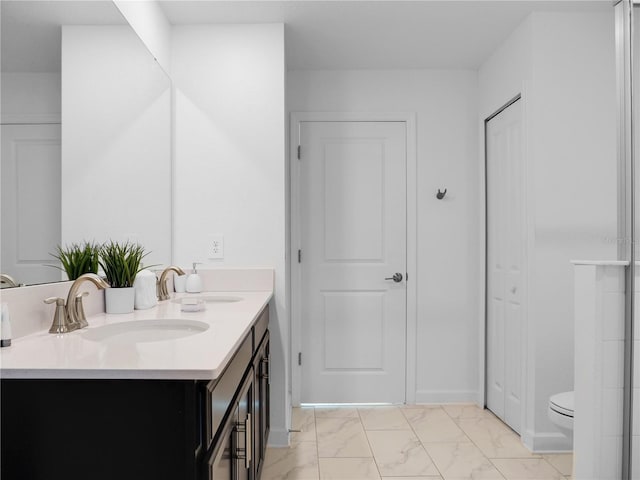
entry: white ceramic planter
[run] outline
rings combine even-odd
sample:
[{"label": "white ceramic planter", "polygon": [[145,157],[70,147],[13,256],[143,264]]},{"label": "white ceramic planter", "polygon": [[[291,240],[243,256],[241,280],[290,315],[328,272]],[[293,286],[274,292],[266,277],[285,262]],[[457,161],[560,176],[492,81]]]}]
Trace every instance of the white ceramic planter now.
[{"label": "white ceramic planter", "polygon": [[109,288],[105,289],[105,305],[106,313],[111,314],[120,314],[131,313],[134,311],[135,293],[134,287],[128,287],[126,288]]}]

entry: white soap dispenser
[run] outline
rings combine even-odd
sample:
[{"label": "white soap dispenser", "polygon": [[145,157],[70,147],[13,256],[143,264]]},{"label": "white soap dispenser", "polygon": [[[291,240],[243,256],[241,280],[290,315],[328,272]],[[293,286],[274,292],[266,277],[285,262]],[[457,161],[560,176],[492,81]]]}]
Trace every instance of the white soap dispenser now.
[{"label": "white soap dispenser", "polygon": [[185,288],[187,293],[202,293],[202,280],[200,276],[197,272],[196,265],[200,264],[194,261],[193,266],[193,272],[188,275]]}]

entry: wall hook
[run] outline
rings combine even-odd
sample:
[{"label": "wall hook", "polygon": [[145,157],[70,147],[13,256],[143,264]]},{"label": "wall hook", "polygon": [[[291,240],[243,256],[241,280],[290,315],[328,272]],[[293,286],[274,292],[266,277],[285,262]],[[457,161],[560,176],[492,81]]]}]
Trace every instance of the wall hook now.
[{"label": "wall hook", "polygon": [[447,190],[445,187],[444,191],[440,191],[440,189],[438,189],[437,196],[436,194],[437,199],[442,200],[445,196],[447,192]]}]

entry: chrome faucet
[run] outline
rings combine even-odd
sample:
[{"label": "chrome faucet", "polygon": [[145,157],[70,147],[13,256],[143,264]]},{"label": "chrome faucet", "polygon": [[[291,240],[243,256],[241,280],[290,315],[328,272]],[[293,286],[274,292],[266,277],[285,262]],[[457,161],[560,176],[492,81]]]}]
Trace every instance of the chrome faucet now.
[{"label": "chrome faucet", "polygon": [[10,275],[6,274],[0,274],[0,284],[5,284],[9,287],[15,287],[19,286],[17,282]]},{"label": "chrome faucet", "polygon": [[109,288],[109,284],[99,276],[93,273],[87,273],[78,277],[71,286],[67,297],[66,306],[66,310],[69,321],[72,324],[78,324],[77,328],[84,328],[88,325],[84,311],[82,300],[82,298],[89,294],[86,292],[78,293],[80,287],[84,281],[89,281],[95,285],[98,289],[102,289]]},{"label": "chrome faucet", "polygon": [[158,286],[157,290],[158,298],[161,301],[169,299],[170,297],[167,286],[167,276],[171,270],[179,275],[185,275],[185,273],[180,267],[174,266],[168,266],[161,274],[157,286]]}]

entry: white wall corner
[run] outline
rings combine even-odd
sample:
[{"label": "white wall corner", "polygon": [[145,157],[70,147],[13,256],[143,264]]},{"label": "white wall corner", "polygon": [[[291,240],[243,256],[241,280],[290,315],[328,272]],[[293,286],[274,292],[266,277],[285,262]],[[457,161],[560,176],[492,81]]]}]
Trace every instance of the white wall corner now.
[{"label": "white wall corner", "polygon": [[282,428],[275,429],[272,428],[269,434],[268,447],[284,448],[290,445],[289,439],[290,435],[289,429],[280,429]]},{"label": "white wall corner", "polygon": [[114,0],[114,3],[117,7],[141,40],[167,74],[171,72],[170,58],[171,60],[171,26],[160,5],[156,0],[133,1],[129,0]]},{"label": "white wall corner", "polygon": [[558,432],[543,432],[535,433],[531,430],[526,430],[521,437],[522,443],[531,451],[538,454],[551,453],[572,452],[573,448],[572,441],[562,434]]}]

